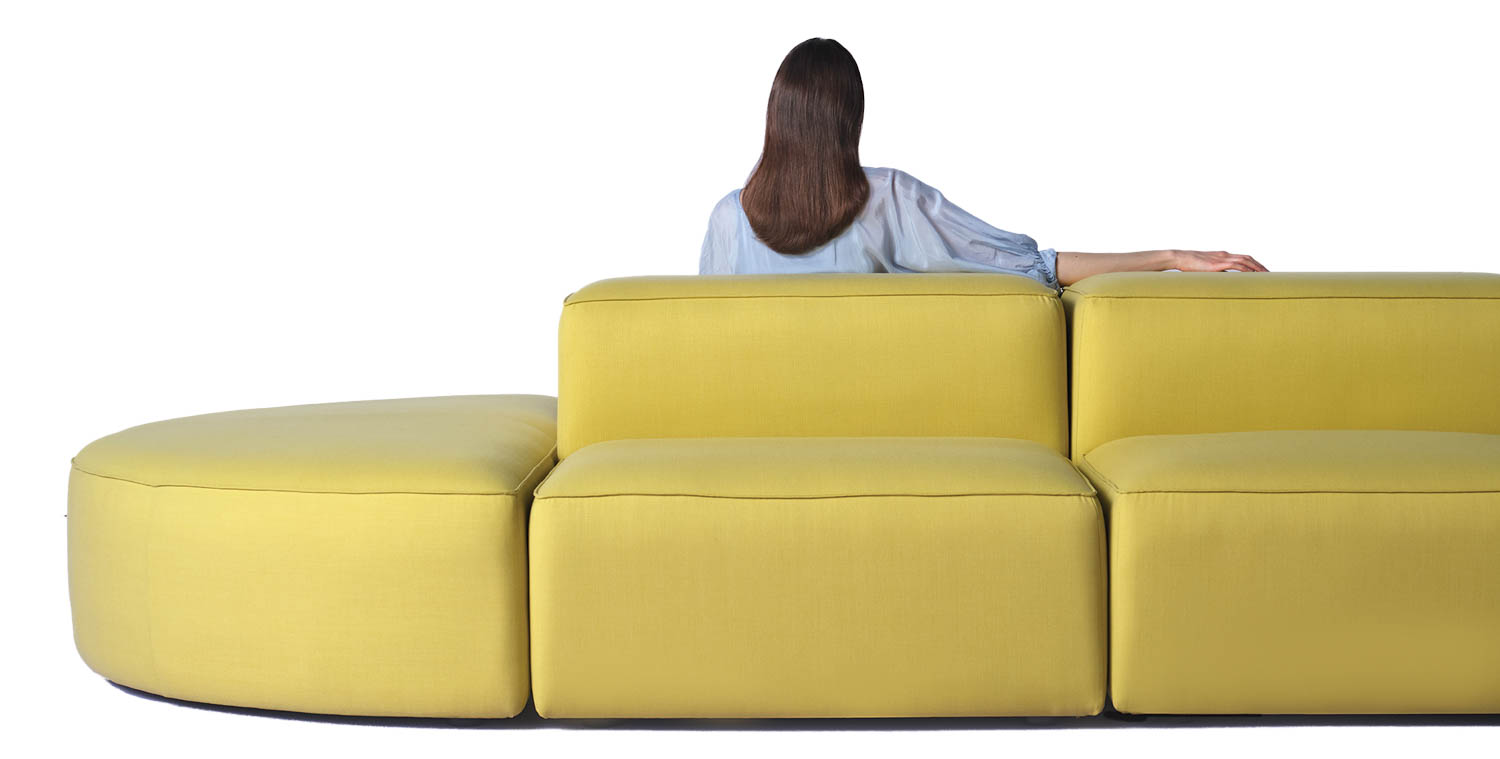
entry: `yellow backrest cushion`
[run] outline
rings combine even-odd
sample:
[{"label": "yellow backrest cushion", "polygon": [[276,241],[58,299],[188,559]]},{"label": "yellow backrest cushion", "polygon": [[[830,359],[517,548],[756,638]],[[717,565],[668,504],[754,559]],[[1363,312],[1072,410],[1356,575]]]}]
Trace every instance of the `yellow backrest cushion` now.
[{"label": "yellow backrest cushion", "polygon": [[1150,273],[1114,273],[1092,277],[1067,289],[1062,296],[1069,313],[1072,366],[1072,444],[1075,458],[1110,440],[1138,435],[1310,429],[1378,429],[1500,433],[1500,275],[1456,273]]},{"label": "yellow backrest cushion", "polygon": [[566,298],[560,325],[558,440],[560,458],[594,442],[627,438],[795,436],[974,436],[1028,439],[1066,454],[1066,356],[1062,305],[1052,290],[1027,278],[999,273],[744,275],[633,277],[595,282]]}]

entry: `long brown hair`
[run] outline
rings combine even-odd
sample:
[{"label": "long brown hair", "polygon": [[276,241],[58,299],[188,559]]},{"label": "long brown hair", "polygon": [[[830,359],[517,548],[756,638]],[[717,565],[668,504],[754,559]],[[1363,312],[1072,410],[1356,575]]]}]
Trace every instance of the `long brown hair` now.
[{"label": "long brown hair", "polygon": [[833,39],[811,38],[797,45],[787,54],[776,73],[769,98],[763,153],[741,193],[740,202],[757,237],[772,250],[785,254],[802,254],[820,246],[842,233],[863,209],[871,191],[857,154],[864,109],[863,83],[854,57]]}]

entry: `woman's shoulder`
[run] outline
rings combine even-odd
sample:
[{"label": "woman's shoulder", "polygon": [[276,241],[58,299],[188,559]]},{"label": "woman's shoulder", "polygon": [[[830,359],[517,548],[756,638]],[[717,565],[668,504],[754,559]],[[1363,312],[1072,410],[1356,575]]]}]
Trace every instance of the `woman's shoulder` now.
[{"label": "woman's shoulder", "polygon": [[888,189],[908,193],[927,188],[927,185],[908,172],[892,167],[862,167],[867,177],[871,181],[872,190]]},{"label": "woman's shoulder", "polygon": [[888,184],[894,181],[898,175],[905,174],[898,169],[887,167],[877,167],[863,166],[862,168],[866,176],[872,183],[879,182]]},{"label": "woman's shoulder", "polygon": [[734,207],[738,205],[738,198],[743,188],[737,188],[730,191],[721,197],[715,206],[715,210],[726,207]]},{"label": "woman's shoulder", "polygon": [[739,203],[739,196],[742,188],[737,188],[727,193],[718,200],[710,214],[710,222],[727,224],[736,218],[741,211]]}]

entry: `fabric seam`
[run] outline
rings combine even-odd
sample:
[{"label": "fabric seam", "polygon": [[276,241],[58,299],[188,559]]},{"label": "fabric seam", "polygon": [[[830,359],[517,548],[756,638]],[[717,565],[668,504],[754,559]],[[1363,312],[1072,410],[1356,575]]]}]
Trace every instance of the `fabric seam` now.
[{"label": "fabric seam", "polygon": [[763,299],[834,299],[857,298],[906,297],[966,297],[989,298],[1036,298],[1055,300],[1058,296],[1054,294],[1032,293],[867,293],[865,294],[786,294],[764,295],[721,295],[621,298],[592,298],[584,300],[566,301],[564,307],[593,303],[626,302],[645,302],[691,300],[740,300]]},{"label": "fabric seam", "polygon": [[1500,300],[1500,296],[1464,296],[1394,295],[1390,296],[1338,295],[1280,296],[1229,296],[1207,295],[1200,296],[1184,295],[1099,295],[1077,290],[1069,290],[1082,298],[1120,300],[1307,300]]},{"label": "fabric seam", "polygon": [[[1327,494],[1366,495],[1443,495],[1500,494],[1500,490],[1364,490],[1338,489],[1286,490],[1254,490],[1242,489],[1240,490],[1116,490],[1119,495],[1148,494]],[[1101,478],[1108,479],[1101,474]]]},{"label": "fabric seam", "polygon": [[314,490],[279,488],[260,488],[168,483],[155,484],[127,478],[103,474],[87,470],[74,464],[72,468],[76,471],[90,476],[152,488],[181,488],[246,492],[260,492],[339,495],[429,495],[482,496],[514,496],[521,493],[525,484],[537,470],[555,456],[557,449],[555,445],[535,464],[531,467],[515,488],[507,491],[483,492],[394,490],[386,491]]},{"label": "fabric seam", "polygon": [[1072,497],[1090,499],[1097,497],[1092,493],[991,492],[941,493],[872,493],[829,495],[795,495],[779,496],[757,495],[718,495],[687,493],[659,493],[621,492],[571,495],[537,496],[534,501],[597,498],[624,497],[672,497],[738,500],[818,500],[860,498],[885,498],[889,497],[912,498],[1000,497],[1007,496],[1032,497]]},{"label": "fabric seam", "polygon": [[[1111,479],[1091,463],[1087,459],[1087,454],[1079,458],[1079,462],[1090,471],[1097,475],[1110,489],[1116,493],[1122,492],[1118,485]],[[1088,479],[1086,474],[1084,478]]]},{"label": "fabric seam", "polygon": [[1340,494],[1363,495],[1431,495],[1454,494],[1489,494],[1500,493],[1500,489],[1460,490],[1366,490],[1332,489],[1279,490],[1267,489],[1163,489],[1125,490],[1118,485],[1101,470],[1090,462],[1086,455],[1080,459],[1081,463],[1108,485],[1118,495],[1133,494]]}]

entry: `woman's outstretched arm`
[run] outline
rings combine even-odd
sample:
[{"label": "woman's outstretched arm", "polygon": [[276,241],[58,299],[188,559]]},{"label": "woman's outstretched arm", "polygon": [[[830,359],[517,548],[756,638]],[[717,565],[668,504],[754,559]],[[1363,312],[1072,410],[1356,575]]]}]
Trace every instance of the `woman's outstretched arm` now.
[{"label": "woman's outstretched arm", "polygon": [[1057,273],[1059,282],[1065,286],[1096,274],[1121,271],[1160,271],[1174,269],[1185,271],[1223,271],[1266,272],[1266,268],[1252,257],[1219,251],[1165,250],[1153,250],[1127,253],[1097,253],[1057,252]]}]

